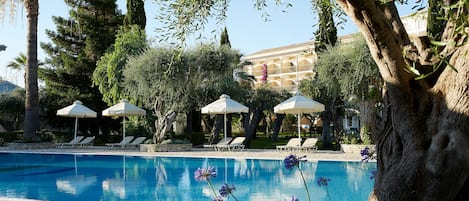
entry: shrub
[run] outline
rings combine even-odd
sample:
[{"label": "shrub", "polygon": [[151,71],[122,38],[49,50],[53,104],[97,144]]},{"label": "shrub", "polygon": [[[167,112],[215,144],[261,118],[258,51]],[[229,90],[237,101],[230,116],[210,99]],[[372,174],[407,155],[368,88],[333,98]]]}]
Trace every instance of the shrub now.
[{"label": "shrub", "polygon": [[359,142],[360,137],[358,133],[354,132],[349,132],[351,133],[342,133],[338,136],[340,136],[340,143],[343,144],[358,144]]}]

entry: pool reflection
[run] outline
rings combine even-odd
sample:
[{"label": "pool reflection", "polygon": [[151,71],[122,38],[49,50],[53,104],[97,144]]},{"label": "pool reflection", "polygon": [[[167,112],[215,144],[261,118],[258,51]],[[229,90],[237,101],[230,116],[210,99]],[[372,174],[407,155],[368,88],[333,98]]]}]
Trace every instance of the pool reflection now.
[{"label": "pool reflection", "polygon": [[[211,181],[216,191],[225,183],[236,186],[235,194],[239,200],[253,200],[260,201],[281,200],[294,194],[301,200],[306,200],[306,194],[301,176],[297,169],[289,170],[284,167],[282,160],[228,159],[198,158],[141,157],[123,156],[64,155],[18,154],[13,155],[0,154],[1,159],[0,168],[8,171],[0,171],[0,197],[19,197],[54,201],[69,200],[123,200],[128,201],[141,200],[188,201],[211,200],[213,193],[206,182],[197,182],[194,178],[194,173],[197,168],[213,166],[218,174]],[[328,189],[332,200],[365,200],[372,188],[373,182],[369,177],[369,171],[374,168],[376,164],[370,163],[366,164],[350,162],[302,162],[301,167],[313,200],[327,200]],[[316,179],[320,177],[326,177],[331,179],[327,188],[317,186]],[[27,160],[23,157],[33,157],[33,160]]]}]

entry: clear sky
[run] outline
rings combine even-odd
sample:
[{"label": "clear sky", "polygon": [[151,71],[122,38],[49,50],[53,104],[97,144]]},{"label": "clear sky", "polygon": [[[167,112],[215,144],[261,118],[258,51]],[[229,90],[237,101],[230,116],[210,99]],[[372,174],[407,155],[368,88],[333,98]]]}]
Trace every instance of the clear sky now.
[{"label": "clear sky", "polygon": [[[269,15],[267,22],[262,16],[262,12],[257,10],[253,7],[255,0],[231,0],[227,15],[227,19],[224,25],[210,25],[203,34],[204,38],[197,40],[193,39],[189,39],[189,46],[199,43],[213,41],[213,37],[218,36],[222,28],[226,25],[230,41],[233,48],[237,49],[244,55],[250,54],[265,49],[309,41],[313,39],[313,32],[317,28],[313,26],[317,20],[317,16],[311,12],[310,0],[300,0],[292,1],[294,5],[283,12],[283,8],[276,6],[272,3],[268,6],[267,11]],[[0,43],[8,46],[5,51],[0,52],[0,76],[5,79],[24,88],[24,82],[23,77],[24,71],[16,71],[5,66],[22,52],[26,54],[26,35],[27,27],[25,13],[23,9],[19,9],[15,17],[12,22],[7,16],[0,24]],[[52,21],[52,16],[60,16],[64,17],[68,16],[69,9],[62,0],[46,0],[39,1],[40,7],[39,13],[38,38],[39,42],[50,42],[45,33],[45,29],[55,30],[55,25]],[[145,7],[147,19],[147,34],[149,38],[153,38],[157,35],[155,31],[158,23],[155,17],[159,9],[153,1],[147,0],[145,3]],[[357,32],[357,29],[350,20],[345,24],[343,28],[339,28],[339,36]],[[411,6],[402,6],[400,9],[401,15],[408,15],[411,11]],[[119,8],[125,13],[125,0],[117,0]],[[43,51],[39,47],[38,52],[38,58],[43,61],[45,56]],[[218,39],[214,42],[218,43]]]}]

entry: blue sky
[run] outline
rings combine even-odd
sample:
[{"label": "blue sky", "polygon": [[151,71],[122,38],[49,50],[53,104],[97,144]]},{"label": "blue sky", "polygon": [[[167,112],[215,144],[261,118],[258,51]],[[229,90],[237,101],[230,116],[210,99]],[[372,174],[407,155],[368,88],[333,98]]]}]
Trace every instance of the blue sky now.
[{"label": "blue sky", "polygon": [[[312,40],[315,28],[313,26],[317,20],[317,16],[312,13],[309,0],[299,0],[293,1],[293,6],[283,12],[283,8],[276,6],[272,3],[266,8],[269,15],[267,22],[262,16],[262,12],[257,10],[253,6],[254,0],[249,1],[245,0],[232,0],[227,14],[227,19],[224,25],[215,25],[215,23],[211,23],[202,34],[204,37],[196,41],[193,36],[189,40],[189,46],[204,42],[214,42],[218,43],[218,39],[212,39],[219,34],[221,29],[226,25],[232,47],[239,50],[244,55],[250,54],[265,49],[288,45]],[[26,33],[27,25],[24,10],[20,9],[12,23],[8,17],[0,24],[0,43],[7,46],[6,51],[0,52],[0,76],[5,79],[22,87],[24,86],[23,71],[19,72],[5,67],[5,66],[22,52],[26,53]],[[55,30],[55,25],[52,21],[51,16],[68,16],[68,8],[62,0],[49,0],[40,2],[38,33],[38,40],[42,42],[48,42],[49,40],[45,34],[45,29]],[[159,9],[153,1],[146,0],[145,7],[147,19],[147,34],[150,38],[154,38],[156,34],[155,30],[158,23],[155,17]],[[339,31],[339,35],[344,35],[357,32],[357,29],[350,20]],[[408,15],[411,11],[411,6],[402,6],[400,9],[401,15]],[[118,0],[118,6],[125,14],[125,0]],[[38,58],[43,61],[45,56],[41,48],[38,49]]]}]

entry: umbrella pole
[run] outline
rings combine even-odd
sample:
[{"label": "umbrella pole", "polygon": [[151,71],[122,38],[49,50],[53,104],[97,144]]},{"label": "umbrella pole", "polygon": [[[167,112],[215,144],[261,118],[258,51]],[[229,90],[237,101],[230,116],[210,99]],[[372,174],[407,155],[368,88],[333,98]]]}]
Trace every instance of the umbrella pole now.
[{"label": "umbrella pole", "polygon": [[77,129],[78,121],[78,117],[76,117],[75,122],[74,138],[74,140],[77,136]]},{"label": "umbrella pole", "polygon": [[298,138],[302,139],[301,138],[301,136],[300,132],[301,128],[299,127],[301,127],[300,122],[300,112],[298,112]]},{"label": "umbrella pole", "polygon": [[123,118],[123,140],[125,137],[125,115]]},{"label": "umbrella pole", "polygon": [[227,135],[227,129],[226,131],[227,127],[226,123],[227,125],[226,120],[227,122],[226,115],[226,111],[224,114],[224,137],[226,141]]}]

